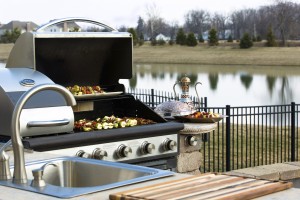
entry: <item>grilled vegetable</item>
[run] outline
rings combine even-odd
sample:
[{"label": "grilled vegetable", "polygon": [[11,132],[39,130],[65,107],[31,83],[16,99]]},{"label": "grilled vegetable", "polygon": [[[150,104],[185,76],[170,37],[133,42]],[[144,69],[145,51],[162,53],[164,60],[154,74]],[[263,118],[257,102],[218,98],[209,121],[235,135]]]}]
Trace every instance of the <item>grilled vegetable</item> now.
[{"label": "grilled vegetable", "polygon": [[85,131],[89,131],[105,129],[122,128],[127,127],[131,127],[139,125],[151,124],[155,123],[154,121],[146,119],[140,118],[132,118],[126,117],[120,118],[113,115],[111,116],[105,116],[102,118],[97,118],[94,120],[80,119],[82,120],[75,121],[74,126],[74,130]]}]

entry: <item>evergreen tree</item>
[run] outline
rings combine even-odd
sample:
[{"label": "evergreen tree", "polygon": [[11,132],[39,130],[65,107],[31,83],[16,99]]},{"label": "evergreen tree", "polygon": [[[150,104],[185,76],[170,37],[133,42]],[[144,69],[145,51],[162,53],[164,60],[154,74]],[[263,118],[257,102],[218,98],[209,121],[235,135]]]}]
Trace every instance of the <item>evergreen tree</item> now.
[{"label": "evergreen tree", "polygon": [[244,34],[241,40],[240,41],[240,45],[239,43],[240,48],[244,49],[251,48],[253,46],[253,42],[249,34],[248,33],[244,33]]},{"label": "evergreen tree", "polygon": [[187,39],[185,34],[183,28],[179,28],[176,36],[176,43],[180,45],[185,45],[186,43],[186,39]]},{"label": "evergreen tree", "polygon": [[138,42],[139,46],[143,45],[144,43],[144,37],[143,33],[141,33],[138,39]]},{"label": "evergreen tree", "polygon": [[130,33],[131,33],[133,41],[133,45],[135,46],[136,44],[137,46],[138,40],[137,34],[134,28],[130,28],[126,31]]},{"label": "evergreen tree", "polygon": [[200,33],[198,36],[198,40],[200,43],[204,43],[203,35]]},{"label": "evergreen tree", "polygon": [[16,28],[11,31],[6,30],[2,36],[1,37],[1,42],[4,43],[15,43],[18,38],[21,34],[21,31],[17,28]]},{"label": "evergreen tree", "polygon": [[231,35],[229,35],[227,39],[227,42],[233,42],[233,39]]},{"label": "evergreen tree", "polygon": [[187,37],[186,42],[187,46],[196,46],[198,44],[197,41],[196,37],[195,37],[194,33],[190,32]]},{"label": "evergreen tree", "polygon": [[218,41],[217,31],[215,29],[211,29],[209,32],[208,40],[208,44],[211,46],[217,46],[219,44]]},{"label": "evergreen tree", "polygon": [[272,47],[277,46],[277,45],[274,34],[273,33],[271,25],[268,30],[267,36],[266,39],[267,40],[266,45],[268,47]]},{"label": "evergreen tree", "polygon": [[[138,36],[144,35],[145,27],[145,22],[142,18],[142,17],[139,16],[137,23],[138,24],[136,28],[137,35],[140,35]],[[141,39],[140,37],[139,39]]]},{"label": "evergreen tree", "polygon": [[258,35],[256,39],[258,41],[256,42],[261,42],[262,40],[262,38]]}]

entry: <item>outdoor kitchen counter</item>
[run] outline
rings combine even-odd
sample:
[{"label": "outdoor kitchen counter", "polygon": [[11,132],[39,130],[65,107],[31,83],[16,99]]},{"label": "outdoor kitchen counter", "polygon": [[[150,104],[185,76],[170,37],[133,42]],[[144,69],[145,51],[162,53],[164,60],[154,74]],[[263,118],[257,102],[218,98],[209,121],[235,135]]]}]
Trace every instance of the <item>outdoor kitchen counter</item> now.
[{"label": "outdoor kitchen counter", "polygon": [[[174,176],[158,179],[140,183],[109,190],[104,191],[85,195],[72,198],[69,199],[73,200],[109,200],[109,195],[128,190],[142,187],[165,182],[191,176],[186,174],[177,174],[177,172]],[[53,197],[36,193],[25,191],[3,186],[0,186],[0,199],[3,200],[12,200],[10,199],[19,200],[29,199],[32,200],[44,200],[61,199],[59,198]],[[300,193],[300,189],[292,188],[287,190],[280,192],[275,193],[258,198],[260,200],[265,200],[272,199],[279,200],[298,199]],[[31,153],[25,153],[26,162],[31,161],[44,159],[48,159],[58,157],[57,155],[53,155],[46,153],[36,152]],[[13,163],[13,158],[12,151],[7,152],[9,153],[11,164]]]},{"label": "outdoor kitchen counter", "polygon": [[202,173],[199,170],[199,169],[202,163],[202,158],[201,145],[203,141],[202,141],[204,137],[202,136],[208,136],[209,133],[213,131],[217,128],[217,123],[184,123],[184,128],[179,132],[180,134],[180,140],[179,138],[180,144],[180,149],[179,154],[177,157],[177,172],[180,173],[185,173],[195,175]]}]

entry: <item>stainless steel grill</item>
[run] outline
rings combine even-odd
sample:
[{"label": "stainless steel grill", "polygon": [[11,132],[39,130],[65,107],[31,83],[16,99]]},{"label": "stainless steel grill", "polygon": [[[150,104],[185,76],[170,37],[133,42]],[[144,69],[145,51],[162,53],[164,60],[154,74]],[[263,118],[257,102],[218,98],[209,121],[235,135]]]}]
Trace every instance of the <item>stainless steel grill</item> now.
[{"label": "stainless steel grill", "polygon": [[[32,33],[23,33],[17,41],[9,57],[5,70],[28,70],[42,77],[43,82],[52,82],[66,87],[74,85],[99,85],[104,88],[107,94],[117,94],[115,95],[83,96],[77,99],[77,106],[72,108],[73,120],[88,119],[113,115],[120,117],[139,117],[155,121],[155,124],[124,128],[86,132],[75,132],[69,129],[64,130],[56,128],[51,132],[41,130],[39,134],[30,134],[23,138],[24,146],[39,151],[49,151],[53,153],[75,155],[91,158],[141,164],[147,166],[154,166],[159,168],[174,169],[176,157],[178,150],[178,131],[184,128],[182,124],[167,121],[133,96],[125,93],[124,85],[119,83],[119,79],[130,79],[132,75],[132,36],[128,33],[119,32],[102,23],[80,18],[72,18],[54,21]],[[111,32],[68,32],[52,33],[43,31],[49,26],[78,20],[103,26]],[[60,99],[54,95],[41,94],[38,102],[43,102],[49,99]],[[43,107],[48,114],[54,107],[49,105],[37,106],[36,101],[31,107]],[[15,82],[7,84],[24,88],[26,86],[20,86],[17,77]],[[30,121],[26,115],[20,123],[26,125]],[[4,90],[0,96],[6,96],[10,92]],[[24,77],[39,83],[35,77]],[[41,114],[35,113],[36,119],[32,120],[39,120]],[[4,139],[9,137],[9,134],[1,134]],[[61,118],[64,114],[55,115]]]}]

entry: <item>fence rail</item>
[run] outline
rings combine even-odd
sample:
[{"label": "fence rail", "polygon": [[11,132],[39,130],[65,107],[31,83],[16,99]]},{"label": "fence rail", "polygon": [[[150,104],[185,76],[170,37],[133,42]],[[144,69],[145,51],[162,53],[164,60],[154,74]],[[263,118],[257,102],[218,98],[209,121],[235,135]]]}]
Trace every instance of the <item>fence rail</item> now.
[{"label": "fence rail", "polygon": [[[201,149],[203,156],[203,161],[199,171],[204,172],[221,172],[256,166],[291,161],[298,161],[300,153],[299,147],[300,143],[299,111],[300,105],[293,102],[287,105],[244,106],[242,107],[232,107],[228,105],[224,107],[207,107],[207,98],[201,98],[199,104],[193,96],[192,99],[197,107],[197,104],[201,110],[216,112],[227,116],[225,119],[219,122],[216,130],[210,133],[202,134],[203,145]],[[133,90],[127,91],[153,109],[159,104],[166,101],[175,99],[172,93],[163,92],[152,90]]]},{"label": "fence rail", "polygon": [[[175,97],[174,93],[170,92],[165,92],[157,90],[151,89],[128,89],[127,93],[134,95],[135,97],[136,98],[140,100],[151,108],[153,109],[158,105],[164,102],[178,99],[178,97]],[[207,99],[206,97],[202,98],[200,98],[200,103],[197,98],[193,96],[192,96],[190,97],[196,107],[200,108],[207,107]]]}]

